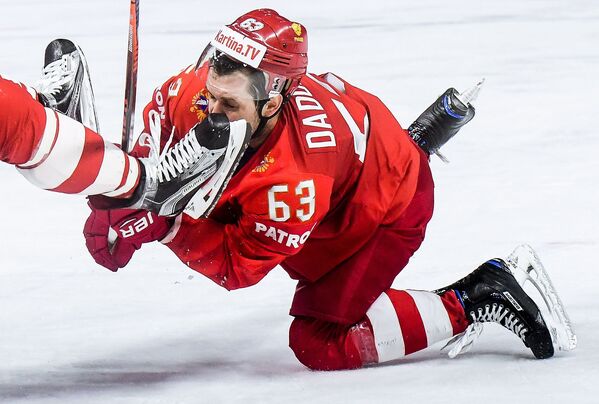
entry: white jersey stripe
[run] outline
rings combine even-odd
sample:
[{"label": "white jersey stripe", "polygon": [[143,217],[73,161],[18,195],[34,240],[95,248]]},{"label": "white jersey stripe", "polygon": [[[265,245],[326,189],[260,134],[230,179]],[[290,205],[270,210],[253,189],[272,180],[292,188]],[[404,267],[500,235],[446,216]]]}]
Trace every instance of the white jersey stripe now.
[{"label": "white jersey stripe", "polygon": [[374,336],[376,350],[378,354],[379,362],[384,362],[400,358],[405,356],[405,346],[401,328],[397,314],[393,305],[387,294],[383,293],[372,305],[368,310],[366,314],[371,323]]},{"label": "white jersey stripe", "polygon": [[39,187],[45,189],[52,189],[57,187],[71,177],[78,165],[85,145],[85,129],[82,124],[61,114],[57,114],[58,118],[59,132],[55,144],[47,158],[38,166],[33,168],[19,170],[30,182]]},{"label": "white jersey stripe", "polygon": [[327,90],[333,94],[337,96],[339,95],[337,91],[336,91],[327,83],[320,80],[316,77],[310,73],[307,73],[306,76],[313,80],[315,82],[320,85]]},{"label": "white jersey stripe", "polygon": [[428,346],[453,336],[453,328],[447,311],[441,300],[440,296],[431,292],[424,291],[406,290],[413,299],[420,314],[426,334]]},{"label": "white jersey stripe", "polygon": [[344,94],[346,93],[345,85],[342,80],[341,81],[338,77],[331,73],[327,73],[325,76],[326,81],[340,92]]},{"label": "white jersey stripe", "polygon": [[57,122],[56,113],[51,109],[45,107],[46,119],[46,125],[38,146],[34,154],[29,161],[19,166],[19,168],[30,168],[40,163],[50,152],[55,139],[57,135],[56,131],[57,129]]}]

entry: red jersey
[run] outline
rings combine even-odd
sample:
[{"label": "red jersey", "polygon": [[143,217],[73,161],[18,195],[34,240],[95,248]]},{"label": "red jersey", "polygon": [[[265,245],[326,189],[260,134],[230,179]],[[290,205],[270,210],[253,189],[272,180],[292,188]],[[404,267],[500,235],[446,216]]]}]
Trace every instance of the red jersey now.
[{"label": "red jersey", "polygon": [[[411,201],[416,188],[420,163],[420,155],[417,147],[390,112],[378,98],[349,84],[331,73],[318,76],[308,74],[285,105],[271,134],[231,179],[209,218],[195,220],[186,215],[180,216],[166,244],[185,264],[228,289],[250,286],[260,280],[279,263],[294,279],[315,281],[357,252],[369,239],[377,228],[395,221]],[[176,141],[185,135],[190,128],[206,117],[208,103],[204,80],[191,67],[169,80],[154,92],[153,99],[144,110],[144,120],[147,132],[149,124],[148,114],[153,110],[160,114],[162,129],[161,146],[173,132]]]}]

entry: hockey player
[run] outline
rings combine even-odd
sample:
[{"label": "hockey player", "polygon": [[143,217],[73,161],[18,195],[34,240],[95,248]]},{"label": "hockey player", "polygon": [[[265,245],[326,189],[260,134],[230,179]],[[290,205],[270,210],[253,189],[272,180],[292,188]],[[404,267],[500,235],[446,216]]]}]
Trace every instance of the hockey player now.
[{"label": "hockey player", "polygon": [[[153,134],[161,153],[171,153],[171,164],[161,163],[162,173],[171,172],[179,179],[185,177],[176,168],[194,149],[189,141],[199,121],[216,128],[223,113],[230,122],[248,122],[250,136],[248,149],[222,195],[207,188],[187,206],[187,213],[172,219],[154,216],[143,210],[106,209],[112,202],[92,197],[92,212],[83,232],[94,260],[113,271],[124,266],[142,243],[159,240],[170,248],[184,263],[229,290],[257,284],[275,265],[281,265],[298,283],[291,310],[290,345],[300,362],[313,369],[350,369],[397,359],[469,330],[458,342],[459,349],[467,349],[484,321],[499,323],[519,337],[539,359],[552,356],[554,351],[552,333],[555,329],[513,275],[533,269],[545,274],[530,254],[488,261],[464,279],[436,291],[394,290],[390,285],[420,245],[433,210],[433,183],[428,163],[428,154],[436,151],[454,132],[428,124],[429,133],[420,131],[418,148],[379,99],[332,74],[307,74],[307,35],[304,25],[290,21],[271,10],[261,9],[245,14],[217,33],[195,66],[191,66],[159,87],[144,112],[145,133]],[[133,155],[146,156],[148,136],[134,148]],[[436,107],[428,109],[422,122],[435,122]],[[217,201],[213,211],[195,207],[210,199]],[[559,307],[551,288],[546,295]],[[465,123],[469,116],[455,118]]]},{"label": "hockey player", "polygon": [[[253,132],[247,152],[212,213],[207,218],[192,214],[178,216],[170,228],[162,223],[148,224],[142,213],[135,216],[137,227],[122,219],[120,211],[93,211],[84,228],[90,250],[96,261],[114,271],[125,265],[142,242],[160,239],[187,265],[229,290],[253,285],[279,264],[298,282],[290,313],[295,318],[290,328],[290,346],[302,363],[313,369],[350,369],[397,359],[469,330],[457,343],[457,351],[468,349],[483,322],[497,322],[518,336],[538,359],[550,357],[554,352],[551,333],[555,328],[517,281],[513,273],[536,270],[544,274],[531,252],[526,258],[494,259],[486,262],[465,279],[433,292],[391,289],[391,283],[420,245],[433,209],[433,183],[427,157],[456,132],[453,128],[434,125],[439,109],[434,105],[418,119],[428,124],[429,133],[420,133],[418,147],[377,97],[355,87],[333,74],[315,75],[306,72],[308,39],[305,27],[265,8],[245,14],[216,33],[196,65],[189,67],[159,87],[144,112],[147,133],[153,116],[160,116],[160,147],[165,148],[197,123],[214,114],[225,114],[229,120],[245,119]],[[105,248],[111,229],[118,231],[117,246],[123,246],[120,254]],[[574,346],[571,332],[568,339],[566,350]],[[456,116],[464,124],[472,115]],[[571,331],[564,320],[560,326]]]}]

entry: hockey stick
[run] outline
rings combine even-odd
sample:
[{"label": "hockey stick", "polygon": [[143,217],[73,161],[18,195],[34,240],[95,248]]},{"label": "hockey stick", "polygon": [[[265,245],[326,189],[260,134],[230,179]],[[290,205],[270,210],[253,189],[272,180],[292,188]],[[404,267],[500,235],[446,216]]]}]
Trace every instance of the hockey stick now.
[{"label": "hockey stick", "polygon": [[129,151],[130,141],[134,128],[134,120],[136,100],[137,75],[138,67],[138,36],[139,14],[139,0],[131,0],[130,9],[127,62],[126,73],[126,82],[124,104],[124,111],[122,137],[121,144],[122,148],[125,152]]}]

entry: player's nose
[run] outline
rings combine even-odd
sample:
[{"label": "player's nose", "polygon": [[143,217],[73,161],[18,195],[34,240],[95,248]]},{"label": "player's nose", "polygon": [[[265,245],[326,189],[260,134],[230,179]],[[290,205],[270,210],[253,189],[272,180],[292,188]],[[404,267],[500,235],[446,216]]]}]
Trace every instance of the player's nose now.
[{"label": "player's nose", "polygon": [[209,113],[224,113],[222,105],[218,100],[209,100],[208,105],[208,109]]}]

